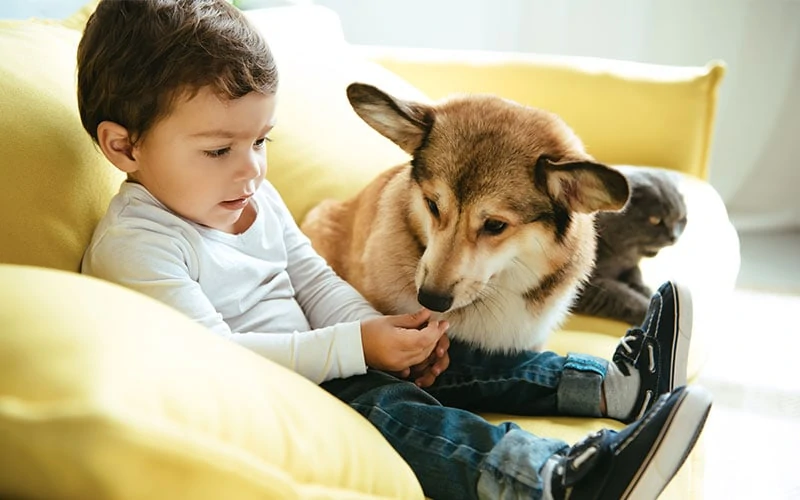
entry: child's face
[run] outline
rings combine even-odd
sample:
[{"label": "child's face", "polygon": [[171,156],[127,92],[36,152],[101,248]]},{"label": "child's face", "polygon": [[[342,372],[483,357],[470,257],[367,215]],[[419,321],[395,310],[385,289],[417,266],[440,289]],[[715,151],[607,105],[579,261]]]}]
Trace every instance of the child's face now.
[{"label": "child's face", "polygon": [[275,96],[252,93],[236,100],[220,100],[209,88],[203,88],[191,99],[181,98],[174,104],[172,112],[156,124],[132,151],[138,167],[131,175],[172,211],[194,222],[229,233],[243,232],[252,222],[255,212],[248,200],[263,181],[266,171],[266,136],[275,123]]}]

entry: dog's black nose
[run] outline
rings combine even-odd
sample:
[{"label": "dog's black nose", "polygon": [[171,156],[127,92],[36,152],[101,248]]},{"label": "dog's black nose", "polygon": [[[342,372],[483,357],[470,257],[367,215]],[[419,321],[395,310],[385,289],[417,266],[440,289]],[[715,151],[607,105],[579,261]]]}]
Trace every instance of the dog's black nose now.
[{"label": "dog's black nose", "polygon": [[453,297],[450,295],[442,295],[428,291],[424,289],[420,289],[418,293],[418,302],[423,306],[430,310],[437,312],[445,312],[450,308],[453,302]]}]

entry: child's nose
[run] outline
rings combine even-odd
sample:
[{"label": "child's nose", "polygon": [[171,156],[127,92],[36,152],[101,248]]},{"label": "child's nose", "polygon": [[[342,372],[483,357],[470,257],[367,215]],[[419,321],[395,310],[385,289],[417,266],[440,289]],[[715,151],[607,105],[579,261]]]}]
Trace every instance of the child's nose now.
[{"label": "child's nose", "polygon": [[238,167],[237,174],[237,180],[246,180],[261,176],[262,166],[266,161],[263,156],[263,152],[260,156],[257,152],[250,152]]}]

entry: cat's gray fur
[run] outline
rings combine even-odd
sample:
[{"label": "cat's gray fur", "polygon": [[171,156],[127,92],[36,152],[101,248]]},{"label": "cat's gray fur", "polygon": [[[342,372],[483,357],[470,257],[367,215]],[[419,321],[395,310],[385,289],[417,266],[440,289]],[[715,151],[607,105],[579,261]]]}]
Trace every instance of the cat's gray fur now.
[{"label": "cat's gray fur", "polygon": [[[600,212],[597,216],[598,240],[595,269],[573,308],[574,313],[601,317],[623,321],[632,325],[639,325],[645,317],[652,291],[643,283],[639,264],[642,257],[654,257],[661,248],[674,244],[685,228],[686,220],[686,208],[684,199],[678,189],[676,174],[665,170],[639,167],[618,167],[628,179],[631,193],[627,205],[620,212]],[[660,223],[655,224],[657,218]]]}]

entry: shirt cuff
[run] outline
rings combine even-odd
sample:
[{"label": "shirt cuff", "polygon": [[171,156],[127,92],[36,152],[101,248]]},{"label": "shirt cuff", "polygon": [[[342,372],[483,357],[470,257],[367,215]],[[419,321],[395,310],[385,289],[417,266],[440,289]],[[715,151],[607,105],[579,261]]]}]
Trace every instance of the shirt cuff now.
[{"label": "shirt cuff", "polygon": [[341,323],[337,334],[338,340],[342,342],[340,350],[341,374],[342,378],[358,375],[365,374],[367,370],[364,354],[361,333],[361,321]]}]

